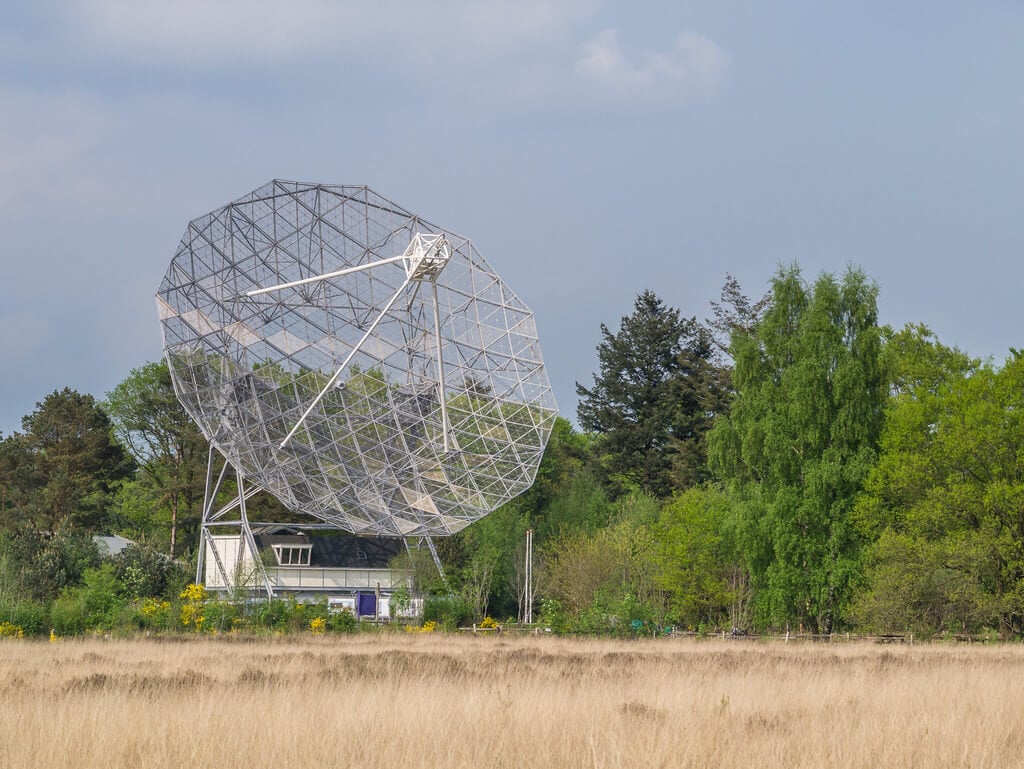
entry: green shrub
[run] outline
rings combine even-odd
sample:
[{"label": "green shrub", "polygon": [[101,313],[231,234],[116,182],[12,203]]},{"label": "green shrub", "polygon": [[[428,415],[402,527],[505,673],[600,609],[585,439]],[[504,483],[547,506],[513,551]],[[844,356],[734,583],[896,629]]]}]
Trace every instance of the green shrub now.
[{"label": "green shrub", "polygon": [[150,546],[132,543],[110,560],[115,569],[115,573],[125,595],[134,598],[176,595],[187,580],[184,567]]},{"label": "green shrub", "polygon": [[281,631],[301,631],[307,629],[309,620],[316,616],[321,616],[316,604],[307,604],[299,603],[292,595],[282,599],[272,599],[258,604],[252,613],[252,617],[254,624],[260,627]]},{"label": "green shrub", "polygon": [[109,631],[116,626],[125,607],[124,601],[119,594],[120,586],[115,576],[114,567],[108,563],[98,568],[85,570],[83,577],[84,585],[80,587],[67,588],[63,589],[51,608],[51,622],[57,633],[61,635],[79,634],[87,630]]},{"label": "green shrub", "polygon": [[339,611],[331,612],[327,617],[327,627],[330,631],[335,632],[349,633],[356,632],[359,628],[359,624],[358,620],[348,608]]},{"label": "green shrub", "polygon": [[554,599],[544,599],[541,604],[541,608],[538,616],[537,623],[548,628],[553,632],[559,634],[570,632],[572,625],[572,619],[569,614],[565,609],[561,602]]},{"label": "green shrub", "polygon": [[278,629],[283,629],[286,624],[287,618],[287,608],[283,602],[277,599],[273,599],[256,604],[250,611],[250,616],[254,624],[258,627]]},{"label": "green shrub", "polygon": [[471,622],[473,617],[472,607],[463,599],[457,596],[430,596],[424,602],[423,623],[432,621],[445,630],[449,631],[454,630],[463,625]]},{"label": "green shrub", "polygon": [[610,636],[614,637],[627,635],[629,630],[629,621],[623,622],[619,616],[609,612],[607,608],[596,602],[581,611],[573,624],[572,631],[587,635],[600,636]]},{"label": "green shrub", "polygon": [[98,550],[89,533],[81,529],[63,526],[49,536],[24,525],[4,535],[4,549],[7,556],[18,566],[21,581],[34,599],[49,600],[55,597],[62,589],[79,584],[86,569],[97,566],[100,561]]},{"label": "green shrub", "polygon": [[50,625],[50,616],[48,608],[45,604],[26,600],[14,604],[7,613],[6,619],[13,624],[22,628],[26,636],[39,636],[44,635],[48,632]]},{"label": "green shrub", "polygon": [[398,587],[392,594],[389,604],[389,610],[391,618],[408,615],[412,601],[412,597],[409,588],[403,584]]},{"label": "green shrub", "polygon": [[162,631],[170,629],[174,624],[175,611],[172,602],[159,598],[148,597],[134,602],[131,617],[131,621],[137,629]]},{"label": "green shrub", "polygon": [[303,604],[305,617],[307,624],[314,619],[320,618],[326,621],[329,613],[327,597],[322,596],[312,603]]}]

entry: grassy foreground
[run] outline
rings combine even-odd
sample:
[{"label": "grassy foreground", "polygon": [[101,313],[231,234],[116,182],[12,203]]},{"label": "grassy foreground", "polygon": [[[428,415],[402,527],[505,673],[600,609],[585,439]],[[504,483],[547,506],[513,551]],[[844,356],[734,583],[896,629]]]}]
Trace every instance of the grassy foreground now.
[{"label": "grassy foreground", "polygon": [[18,768],[211,767],[215,769],[253,769],[257,767],[739,767],[1004,767],[1021,765],[1024,746],[1024,646],[908,647],[661,640],[629,642],[536,638],[383,635],[242,640],[65,640],[57,643],[14,641],[0,642],[0,766]]}]

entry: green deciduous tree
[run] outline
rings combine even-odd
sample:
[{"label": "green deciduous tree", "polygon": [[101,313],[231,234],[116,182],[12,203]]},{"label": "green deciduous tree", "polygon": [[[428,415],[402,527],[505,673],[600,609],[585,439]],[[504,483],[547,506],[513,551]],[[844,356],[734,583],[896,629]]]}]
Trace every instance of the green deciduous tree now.
[{"label": "green deciduous tree", "polygon": [[861,271],[850,268],[840,280],[825,273],[809,288],[795,266],[780,270],[772,281],[771,306],[751,334],[739,330],[732,338],[735,396],[728,418],[718,420],[711,438],[711,456],[715,473],[726,482],[739,514],[740,541],[749,564],[759,619],[767,624],[800,623],[818,632],[831,632],[846,608],[859,567],[860,541],[850,519],[852,506],[875,460],[886,392],[881,357],[881,334],[877,322],[877,287]]},{"label": "green deciduous tree", "polygon": [[521,544],[529,524],[529,511],[521,499],[514,499],[460,533],[460,547],[466,558],[457,575],[461,594],[472,610],[477,622],[489,613],[504,617],[516,615],[518,606],[517,566],[521,559]]},{"label": "green deciduous tree", "polygon": [[712,486],[705,485],[689,489],[677,495],[662,508],[655,531],[658,545],[659,586],[666,592],[671,621],[685,626],[715,628],[726,627],[747,628],[746,608],[749,597],[749,579],[737,545],[728,495]]},{"label": "green deciduous tree", "polygon": [[108,395],[106,404],[116,434],[138,464],[139,473],[135,480],[136,488],[126,489],[121,499],[122,506],[137,535],[152,534],[154,526],[167,526],[167,550],[172,558],[178,550],[179,528],[184,525],[188,534],[193,531],[200,513],[203,496],[208,444],[176,398],[167,364],[161,360],[135,369]]},{"label": "green deciduous tree", "polygon": [[645,291],[637,297],[632,315],[622,318],[619,330],[613,334],[604,323],[601,327],[602,340],[597,347],[599,370],[590,389],[577,383],[577,393],[580,397],[577,413],[582,428],[601,434],[599,448],[605,470],[621,487],[641,489],[661,497],[704,478],[706,461],[705,436],[714,415],[724,408],[726,388],[722,372],[712,362],[713,349],[709,333],[693,319],[682,318],[678,310],[666,306],[653,292]]},{"label": "green deciduous tree", "polygon": [[565,616],[567,627],[589,632],[606,632],[627,628],[631,619],[661,620],[665,612],[659,581],[655,525],[660,507],[658,500],[644,493],[632,493],[621,498],[614,504],[613,519],[610,525],[592,530],[570,529],[546,543],[542,549],[539,573],[540,593],[547,599],[556,603]]},{"label": "green deciduous tree", "polygon": [[908,331],[905,337],[916,336],[903,350],[913,352],[904,369],[915,367],[921,374],[909,379],[890,405],[878,465],[871,473],[856,511],[858,528],[877,541],[867,552],[866,586],[857,608],[863,622],[883,630],[925,629],[935,632],[964,632],[997,625],[1005,633],[1024,634],[1024,359],[1012,355],[1000,369],[976,363],[957,351],[942,347],[926,334]]},{"label": "green deciduous tree", "polygon": [[878,633],[909,632],[927,636],[936,633],[972,632],[999,624],[1000,608],[998,597],[991,592],[993,564],[983,539],[958,532],[945,536],[930,538],[888,529],[864,551],[866,585],[857,595],[851,608],[852,617],[862,630]]}]

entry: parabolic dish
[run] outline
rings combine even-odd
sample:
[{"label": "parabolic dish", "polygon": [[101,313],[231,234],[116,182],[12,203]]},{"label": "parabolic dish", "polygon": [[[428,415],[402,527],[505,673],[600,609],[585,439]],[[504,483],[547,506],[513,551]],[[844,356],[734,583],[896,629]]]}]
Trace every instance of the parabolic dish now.
[{"label": "parabolic dish", "polygon": [[505,284],[465,237],[431,223],[362,186],[335,186],[277,180],[189,223],[156,295],[165,352],[178,398],[208,439],[241,474],[281,500],[288,508],[354,533],[414,536],[452,534],[530,488],[556,417],[556,405],[544,366],[532,312]]}]

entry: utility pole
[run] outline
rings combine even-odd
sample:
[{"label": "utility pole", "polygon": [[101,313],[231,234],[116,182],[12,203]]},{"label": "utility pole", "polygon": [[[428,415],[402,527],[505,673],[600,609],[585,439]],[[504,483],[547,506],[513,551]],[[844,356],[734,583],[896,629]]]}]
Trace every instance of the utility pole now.
[{"label": "utility pole", "polygon": [[526,535],[525,574],[524,597],[524,604],[522,614],[523,624],[533,624],[533,572],[532,567],[533,533],[532,529],[527,529]]}]

